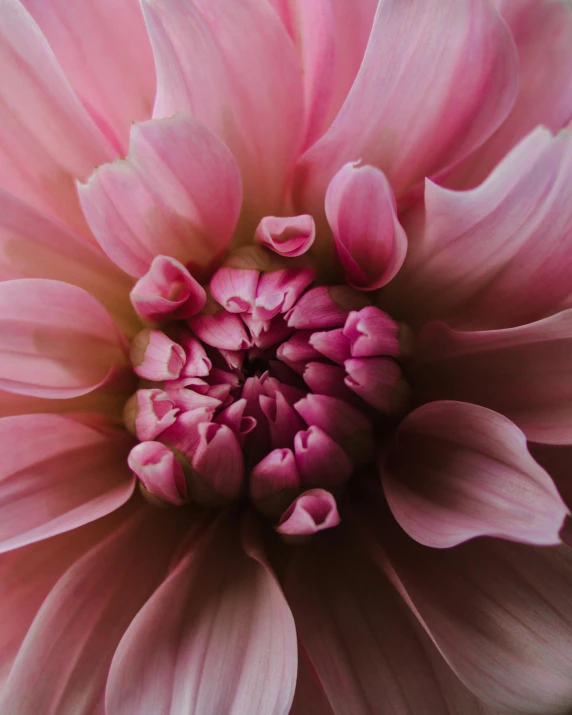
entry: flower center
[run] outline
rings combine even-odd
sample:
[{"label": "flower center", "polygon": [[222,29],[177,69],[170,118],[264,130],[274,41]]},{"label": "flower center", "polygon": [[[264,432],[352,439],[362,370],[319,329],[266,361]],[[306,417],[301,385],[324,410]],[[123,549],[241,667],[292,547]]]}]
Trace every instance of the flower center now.
[{"label": "flower center", "polygon": [[348,287],[315,285],[312,270],[287,268],[264,272],[252,269],[223,267],[214,274],[207,289],[208,299],[203,309],[193,317],[174,320],[160,329],[145,329],[134,339],[131,353],[134,370],[143,381],[125,408],[125,423],[141,442],[132,450],[128,462],[146,490],[164,501],[180,504],[188,500],[208,506],[223,506],[236,499],[249,498],[263,514],[278,517],[300,493],[313,489],[340,490],[358,468],[373,460],[376,438],[403,404],[404,383],[399,362],[402,356],[403,328],[359,293]]}]

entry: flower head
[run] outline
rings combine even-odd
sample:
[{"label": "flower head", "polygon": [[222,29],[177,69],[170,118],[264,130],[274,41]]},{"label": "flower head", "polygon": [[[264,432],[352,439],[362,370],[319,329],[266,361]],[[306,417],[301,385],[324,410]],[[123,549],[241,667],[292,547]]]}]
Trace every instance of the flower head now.
[{"label": "flower head", "polygon": [[0,552],[2,711],[11,714],[364,715],[374,713],[566,713],[572,705],[572,562],[567,462],[572,441],[572,201],[572,72],[572,14],[561,0],[130,0],[4,0],[0,5],[0,378]]}]

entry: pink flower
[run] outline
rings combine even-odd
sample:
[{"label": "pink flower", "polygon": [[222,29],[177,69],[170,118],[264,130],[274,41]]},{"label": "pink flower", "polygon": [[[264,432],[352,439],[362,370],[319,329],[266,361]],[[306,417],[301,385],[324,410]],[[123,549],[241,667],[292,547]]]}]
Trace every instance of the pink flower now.
[{"label": "pink flower", "polygon": [[572,15],[559,0],[216,0],[4,0],[0,4],[0,654],[0,712],[7,715],[426,715],[565,714],[572,706],[572,592],[570,452],[572,445],[572,131]]}]

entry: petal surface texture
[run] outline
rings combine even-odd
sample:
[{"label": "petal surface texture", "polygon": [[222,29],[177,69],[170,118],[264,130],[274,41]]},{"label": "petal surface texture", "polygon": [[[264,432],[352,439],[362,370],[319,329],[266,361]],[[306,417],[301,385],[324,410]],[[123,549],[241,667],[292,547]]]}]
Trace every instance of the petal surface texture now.
[{"label": "petal surface texture", "polygon": [[144,8],[155,53],[158,76],[158,90],[154,113],[156,117],[169,116],[179,111],[188,112],[202,122],[228,145],[240,165],[248,208],[257,212],[257,222],[263,215],[280,215],[287,178],[297,156],[302,137],[303,117],[301,69],[292,41],[267,0],[196,0],[191,3],[184,0],[145,0]]},{"label": "petal surface texture", "polygon": [[205,267],[226,248],[239,216],[242,196],[240,178],[234,158],[220,140],[198,122],[190,117],[179,116],[132,125],[130,151],[126,159],[102,166],[93,174],[88,183],[79,187],[81,204],[92,231],[107,255],[124,271],[137,278],[145,275],[157,255],[171,256],[184,264],[191,260],[200,267]]},{"label": "petal surface texture", "polygon": [[137,715],[145,711],[169,714],[201,715],[207,713],[230,715],[287,715],[293,698],[296,672],[296,639],[293,618],[277,583],[254,549],[244,553],[233,530],[223,523],[216,525],[183,559],[134,620],[120,644],[113,661],[107,690],[106,707],[109,715]]},{"label": "petal surface texture", "polygon": [[127,446],[124,439],[117,444],[98,430],[64,416],[47,414],[6,417],[0,419],[0,443],[4,452],[0,472],[0,551],[11,549],[70,530],[110,513],[129,499],[133,490],[134,480],[126,465]]},{"label": "petal surface texture", "polygon": [[329,129],[302,158],[298,168],[298,179],[303,184],[297,193],[300,206],[316,217],[327,185],[335,172],[345,163],[359,159],[384,171],[396,195],[400,196],[424,177],[465,156],[486,140],[505,118],[513,105],[517,88],[518,58],[512,37],[492,4],[471,0],[452,3],[441,0],[403,2],[399,0],[383,0],[379,4],[368,46],[360,70],[343,106]]},{"label": "petal surface texture", "polygon": [[396,448],[387,460],[383,476],[384,490],[394,516],[407,533],[419,542],[431,547],[448,548],[474,537],[488,535],[542,545],[560,544],[559,532],[568,512],[549,474],[536,463],[528,451],[524,434],[507,419],[492,411],[478,406],[452,402],[435,402],[417,409],[404,420],[398,431]]}]

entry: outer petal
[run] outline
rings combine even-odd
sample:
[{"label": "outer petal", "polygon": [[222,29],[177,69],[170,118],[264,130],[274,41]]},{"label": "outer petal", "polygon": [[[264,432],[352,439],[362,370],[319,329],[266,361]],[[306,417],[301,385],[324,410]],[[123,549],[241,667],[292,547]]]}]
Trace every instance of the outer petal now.
[{"label": "outer petal", "polygon": [[56,281],[37,279],[23,279],[0,283],[0,388],[17,393],[39,397],[66,398],[86,394],[103,382],[114,366],[124,364],[125,357],[116,328],[105,309],[88,293],[78,287]]},{"label": "outer petal", "polygon": [[3,712],[23,715],[90,715],[103,712],[104,691],[109,667],[116,647],[129,623],[164,578],[175,547],[183,531],[184,519],[145,507],[72,566],[54,588],[40,609],[24,641],[11,672],[2,706]]},{"label": "outer petal", "polygon": [[134,620],[119,646],[112,664],[106,700],[108,715],[139,715],[143,712],[201,715],[205,713],[232,715],[287,715],[293,696],[296,671],[296,639],[293,618],[275,579],[257,553],[249,547],[248,556],[239,546],[233,528],[218,522],[192,552],[187,554]]},{"label": "outer petal", "polygon": [[428,549],[408,540],[396,530],[387,539],[386,543],[405,596],[452,668],[475,694],[502,711],[536,714],[567,712],[572,704],[572,684],[570,678],[572,663],[572,621],[569,605],[569,597],[572,584],[572,555],[566,547],[539,548],[497,540],[481,539],[447,550]]},{"label": "outer petal", "polygon": [[572,310],[567,310],[526,326],[502,330],[461,332],[453,330],[442,323],[431,323],[421,332],[410,367],[410,374],[420,395],[429,399],[455,399],[480,404],[505,414],[519,426],[532,441],[572,445]]},{"label": "outer petal", "polygon": [[69,85],[48,44],[35,23],[17,0],[3,0],[0,10],[0,123],[2,130],[0,145],[0,186],[83,232],[87,230],[77,202],[74,179],[87,177],[96,165],[111,160],[117,154],[100,131]]},{"label": "outer petal", "polygon": [[404,261],[407,249],[407,237],[398,219],[393,193],[383,173],[370,166],[357,167],[347,163],[334,177],[330,183],[326,194],[325,207],[327,218],[333,233],[334,245],[348,281],[353,287],[363,290],[375,290],[385,285],[396,275]]},{"label": "outer petal", "polygon": [[8,550],[70,530],[101,517],[118,508],[128,500],[133,490],[134,480],[126,464],[129,441],[111,439],[100,431],[65,416],[44,414],[6,417],[0,419],[0,445],[3,457],[0,469],[0,552]]},{"label": "outer petal", "polygon": [[191,3],[184,0],[145,0],[144,8],[155,53],[158,73],[158,91],[154,116],[170,116],[178,111],[188,112],[203,122],[230,147],[241,168],[248,207],[255,212],[253,229],[263,215],[280,215],[288,176],[297,155],[303,132],[303,114],[301,72],[294,48],[284,28],[266,0],[195,0]]},{"label": "outer petal", "polygon": [[114,140],[119,142],[123,154],[127,149],[131,122],[150,118],[155,95],[156,81],[153,54],[138,0],[100,0],[96,3],[85,0],[22,0],[44,34],[73,87],[92,116],[105,133],[111,131]]},{"label": "outer petal", "polygon": [[544,125],[555,132],[567,124],[572,117],[572,14],[566,2],[559,0],[497,0],[497,7],[510,29],[516,42],[520,61],[520,89],[513,109],[503,124],[484,145],[457,168],[447,180],[448,185],[456,187],[474,186],[480,183],[511,148],[538,125]]},{"label": "outer petal", "polygon": [[242,196],[238,168],[228,149],[200,123],[190,117],[180,115],[166,119],[146,122],[132,126],[130,152],[127,159],[100,167],[85,185],[79,187],[81,204],[91,229],[104,250],[115,263],[129,274],[139,277],[145,274],[156,256],[162,254],[203,268],[220,255],[227,246],[239,216]]},{"label": "outer petal", "polygon": [[560,543],[559,533],[568,512],[551,478],[534,460],[528,452],[524,434],[507,419],[485,408],[458,402],[436,402],[418,408],[403,421],[398,431],[397,446],[390,455],[383,471],[384,491],[393,514],[404,530],[420,543],[437,548],[451,547],[476,536],[490,535],[528,543],[547,545]]},{"label": "outer petal", "polygon": [[0,190],[0,281],[18,278],[48,278],[78,285],[94,295],[118,320],[126,332],[133,332],[135,318],[127,296],[132,282],[120,271],[95,247],[76,234],[68,230],[10,194]]},{"label": "outer petal", "polygon": [[446,318],[449,322],[473,328],[506,327],[538,319],[555,310],[572,292],[572,275],[568,267],[572,241],[572,205],[569,199],[569,189],[572,178],[572,130],[566,130],[554,137],[546,129],[538,128],[517,146],[481,186],[467,192],[454,192],[427,181],[425,192],[425,212],[422,229],[410,235],[408,256],[402,271],[390,288],[415,321],[433,317]]},{"label": "outer petal", "polygon": [[381,0],[363,63],[345,102],[329,130],[303,157],[299,166],[298,180],[303,184],[298,196],[301,205],[316,217],[329,180],[344,163],[359,159],[384,170],[397,196],[401,195],[422,178],[465,156],[489,137],[510,111],[516,94],[518,72],[516,50],[510,34],[491,4],[477,0],[463,0],[453,3],[442,0]]}]

